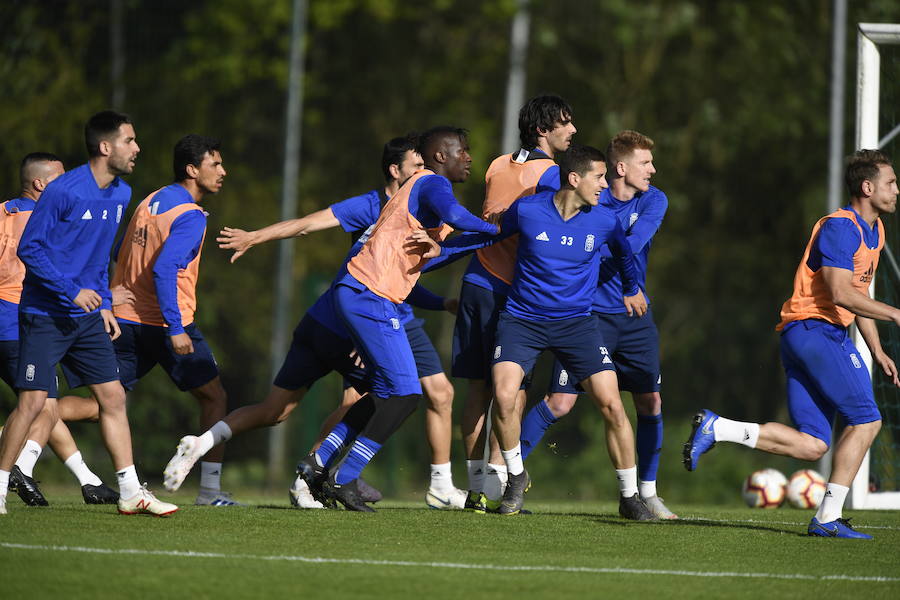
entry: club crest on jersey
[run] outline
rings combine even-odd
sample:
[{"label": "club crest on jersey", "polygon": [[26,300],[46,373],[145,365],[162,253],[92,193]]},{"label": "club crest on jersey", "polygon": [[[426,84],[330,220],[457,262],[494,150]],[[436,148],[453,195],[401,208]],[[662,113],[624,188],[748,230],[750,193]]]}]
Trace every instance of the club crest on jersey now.
[{"label": "club crest on jersey", "polygon": [[393,329],[395,330],[399,330],[400,328],[400,324],[398,319],[396,318],[390,318],[390,322]]},{"label": "club crest on jersey", "polygon": [[569,378],[567,371],[563,368],[560,372],[558,380],[558,385],[563,386],[567,385]]},{"label": "club crest on jersey", "polygon": [[629,224],[628,226],[629,228],[634,225],[634,224],[638,219],[640,214],[636,213],[631,213],[629,217]]},{"label": "club crest on jersey", "polygon": [[116,223],[120,223],[122,217],[123,211],[123,204],[122,206],[121,204],[117,206]]},{"label": "club crest on jersey", "polygon": [[851,353],[850,356],[851,361],[854,367],[854,368],[859,369],[862,367],[861,362],[855,353]]},{"label": "club crest on jersey", "polygon": [[592,251],[594,248],[595,236],[592,234],[587,234],[584,245],[584,250],[588,252]]}]

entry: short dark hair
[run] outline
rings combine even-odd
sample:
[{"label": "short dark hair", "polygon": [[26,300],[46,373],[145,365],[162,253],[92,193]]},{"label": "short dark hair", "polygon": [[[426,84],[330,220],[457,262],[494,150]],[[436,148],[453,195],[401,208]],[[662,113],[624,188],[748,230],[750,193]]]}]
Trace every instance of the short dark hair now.
[{"label": "short dark hair", "polygon": [[407,151],[417,151],[418,141],[418,135],[410,131],[406,136],[393,138],[384,145],[381,164],[383,173],[386,181],[390,181],[392,177],[389,170],[390,165],[400,165],[404,159]]},{"label": "short dark hair", "polygon": [[518,122],[520,141],[523,149],[532,150],[538,143],[538,129],[548,131],[552,129],[563,120],[572,120],[572,109],[564,99],[555,95],[540,95],[528,100],[522,107],[519,112]]},{"label": "short dark hair", "polygon": [[892,161],[887,154],[879,150],[860,149],[846,159],[845,180],[850,197],[860,197],[862,193],[862,183],[867,180],[872,181],[876,180],[880,173],[880,165],[891,165]]},{"label": "short dark hair", "polygon": [[129,116],[123,113],[110,110],[106,110],[95,114],[88,120],[85,126],[85,141],[86,147],[89,157],[93,157],[100,156],[99,146],[102,141],[108,141],[118,133],[119,127],[123,124],[131,124],[132,122]]},{"label": "short dark hair", "polygon": [[583,176],[591,169],[592,162],[605,162],[606,159],[603,153],[599,149],[589,146],[573,144],[567,151],[561,154],[558,161],[560,172],[560,180],[561,188],[571,188],[568,182],[568,175],[573,172]]},{"label": "short dark hair", "polygon": [[610,164],[613,165],[631,156],[637,149],[648,150],[654,149],[654,141],[647,136],[633,130],[625,130],[616,134],[612,139],[607,147],[607,157]]},{"label": "short dark hair", "polygon": [[173,153],[173,172],[175,181],[183,181],[188,178],[186,167],[189,165],[200,166],[206,153],[212,154],[215,151],[219,151],[220,145],[220,140],[196,134],[188,134],[180,139],[175,145]]},{"label": "short dark hair", "polygon": [[456,137],[462,142],[467,141],[468,133],[466,129],[445,125],[430,128],[419,136],[418,151],[422,156],[426,163],[431,159],[438,146],[445,138],[452,137]]},{"label": "short dark hair", "polygon": [[23,188],[27,186],[32,178],[29,173],[31,166],[36,163],[45,162],[58,162],[62,163],[62,160],[54,154],[45,152],[33,152],[26,155],[21,162],[20,169],[20,182]]}]

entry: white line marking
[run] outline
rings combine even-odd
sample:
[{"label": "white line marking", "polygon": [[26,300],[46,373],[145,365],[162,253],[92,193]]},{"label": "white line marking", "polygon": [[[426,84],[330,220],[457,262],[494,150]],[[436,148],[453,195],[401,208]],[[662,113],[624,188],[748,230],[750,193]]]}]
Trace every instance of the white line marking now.
[{"label": "white line marking", "polygon": [[572,567],[545,565],[501,565],[361,559],[313,557],[282,555],[259,555],[167,550],[117,549],[46,545],[34,545],[0,542],[0,547],[15,550],[37,550],[42,551],[151,556],[166,556],[190,558],[207,558],[296,562],[316,564],[347,564],[362,565],[500,571],[553,572],[599,574],[666,575],[721,578],[728,577],[763,579],[825,581],[835,581],[889,583],[900,582],[899,577],[842,575],[817,575],[794,573],[712,572],[679,570],[639,569],[620,567],[599,568],[595,567]]},{"label": "white line marking", "polygon": [[[761,524],[784,525],[790,525],[806,527],[809,523],[808,521],[804,522],[781,521],[754,519],[716,519],[701,517],[681,517],[680,520],[687,521],[721,523],[746,523]],[[853,523],[853,528],[857,530],[865,529],[880,530],[900,530],[899,526],[886,526],[864,525]]]}]

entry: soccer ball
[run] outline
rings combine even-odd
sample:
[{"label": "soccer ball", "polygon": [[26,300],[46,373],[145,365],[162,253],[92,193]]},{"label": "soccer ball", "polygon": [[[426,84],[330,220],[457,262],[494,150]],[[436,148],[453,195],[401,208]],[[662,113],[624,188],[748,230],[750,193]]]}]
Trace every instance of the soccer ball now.
[{"label": "soccer ball", "polygon": [[787,489],[787,500],[793,507],[806,509],[817,508],[822,501],[826,490],[826,483],[822,475],[815,471],[810,469],[803,469],[794,473],[790,478]]},{"label": "soccer ball", "polygon": [[747,505],[753,508],[778,508],[785,500],[787,480],[782,473],[774,469],[769,468],[753,472],[744,482],[742,488],[742,495]]}]

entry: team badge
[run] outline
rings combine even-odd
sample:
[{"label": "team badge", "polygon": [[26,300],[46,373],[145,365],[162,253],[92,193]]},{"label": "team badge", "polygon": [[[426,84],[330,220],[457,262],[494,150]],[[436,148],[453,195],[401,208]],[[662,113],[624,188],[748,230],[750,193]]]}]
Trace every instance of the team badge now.
[{"label": "team badge", "polygon": [[495,348],[494,355],[494,359],[498,359],[500,357],[501,353],[501,346],[499,345],[498,344]]},{"label": "team badge", "polygon": [[629,224],[628,226],[629,228],[634,225],[634,224],[638,219],[640,214],[636,213],[631,213],[630,217],[629,218]]},{"label": "team badge", "polygon": [[860,369],[862,365],[859,359],[855,353],[851,353],[850,356],[851,361],[855,369]]},{"label": "team badge", "polygon": [[390,322],[394,330],[399,330],[400,326],[399,320],[396,318],[390,318]]},{"label": "team badge", "polygon": [[123,211],[123,204],[122,206],[121,204],[117,206],[116,223],[120,223],[122,217]]},{"label": "team badge", "polygon": [[594,248],[595,236],[592,234],[588,234],[585,239],[584,250],[588,252],[592,251]]},{"label": "team badge", "polygon": [[558,380],[558,385],[563,386],[567,385],[569,377],[567,372],[564,368],[560,372]]},{"label": "team badge", "polygon": [[35,374],[35,364],[28,364],[26,370],[26,376],[25,374],[26,381],[30,382],[34,380]]}]

